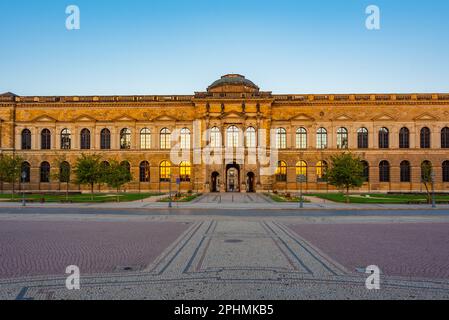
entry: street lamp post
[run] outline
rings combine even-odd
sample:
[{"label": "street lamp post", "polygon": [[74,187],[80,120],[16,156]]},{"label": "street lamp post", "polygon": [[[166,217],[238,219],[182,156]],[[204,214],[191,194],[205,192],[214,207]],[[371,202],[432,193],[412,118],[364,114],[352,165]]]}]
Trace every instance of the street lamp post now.
[{"label": "street lamp post", "polygon": [[432,190],[432,208],[436,208],[436,204],[435,189],[435,174],[433,171],[431,174]]},{"label": "street lamp post", "polygon": [[169,208],[172,208],[172,195],[171,191],[172,177],[172,176],[170,172],[169,179]]},{"label": "street lamp post", "polygon": [[25,207],[26,205],[25,195],[25,191],[23,185],[24,180],[25,182],[26,176],[27,176],[25,171],[23,171],[21,175],[22,181],[22,206]]}]

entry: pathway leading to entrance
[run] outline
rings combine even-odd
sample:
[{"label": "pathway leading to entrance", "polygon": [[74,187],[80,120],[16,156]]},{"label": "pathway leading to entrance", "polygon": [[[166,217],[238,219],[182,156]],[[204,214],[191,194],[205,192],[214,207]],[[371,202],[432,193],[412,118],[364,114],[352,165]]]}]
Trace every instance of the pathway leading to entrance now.
[{"label": "pathway leading to entrance", "polygon": [[252,193],[212,193],[201,196],[196,203],[205,203],[230,204],[234,203],[239,204],[264,204],[273,203],[270,199],[260,194]]}]

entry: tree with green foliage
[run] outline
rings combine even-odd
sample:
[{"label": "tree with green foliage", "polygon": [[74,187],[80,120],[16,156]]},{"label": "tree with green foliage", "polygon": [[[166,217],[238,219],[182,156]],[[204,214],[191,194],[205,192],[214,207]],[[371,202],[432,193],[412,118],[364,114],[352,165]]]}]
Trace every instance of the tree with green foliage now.
[{"label": "tree with green foliage", "polygon": [[129,183],[133,179],[132,175],[129,170],[126,166],[116,161],[112,161],[109,167],[106,167],[107,172],[104,176],[106,182],[108,186],[117,190],[117,202],[120,202],[120,195],[119,197],[120,188],[127,183]]},{"label": "tree with green foliage", "polygon": [[427,199],[429,204],[432,203],[432,198],[430,186],[431,187],[433,183],[433,176],[432,178],[433,171],[432,164],[428,161],[424,161],[421,165],[421,180],[424,185],[426,189],[427,195]]},{"label": "tree with green foliage", "polygon": [[102,169],[101,156],[95,154],[89,155],[82,154],[77,160],[74,168],[74,172],[76,176],[76,183],[83,185],[89,185],[91,192],[91,199],[93,202],[94,196],[94,184],[99,183],[102,178]]},{"label": "tree with green foliage", "polygon": [[0,178],[3,185],[3,181],[4,182],[12,184],[12,199],[14,199],[15,189],[15,184],[20,180],[21,176],[21,170],[23,159],[22,157],[13,155],[14,156],[6,155],[2,155],[0,158]]},{"label": "tree with green foliage", "polygon": [[331,163],[329,168],[326,174],[329,184],[334,186],[339,189],[346,192],[346,202],[349,203],[350,202],[349,193],[350,189],[358,188],[362,186],[364,182],[363,174],[364,168],[360,158],[355,156],[350,153],[342,153],[344,154],[335,155],[331,157]]}]

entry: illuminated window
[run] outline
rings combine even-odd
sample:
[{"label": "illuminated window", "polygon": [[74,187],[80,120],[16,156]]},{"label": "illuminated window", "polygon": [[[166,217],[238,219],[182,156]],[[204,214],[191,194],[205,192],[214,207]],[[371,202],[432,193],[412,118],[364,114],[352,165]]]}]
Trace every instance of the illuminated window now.
[{"label": "illuminated window", "polygon": [[307,163],[304,161],[299,161],[296,165],[296,175],[297,177],[304,176],[307,180]]},{"label": "illuminated window", "polygon": [[296,148],[299,149],[307,149],[307,130],[304,128],[298,128],[296,132]]},{"label": "illuminated window", "polygon": [[327,147],[327,130],[324,128],[319,128],[317,131],[317,149],[326,149]]},{"label": "illuminated window", "polygon": [[141,149],[151,149],[151,133],[150,129],[146,128],[145,128],[140,131],[140,145]]},{"label": "illuminated window", "polygon": [[286,182],[287,180],[287,166],[286,162],[282,161],[279,161],[278,164],[275,175],[276,175],[276,181],[279,182]]},{"label": "illuminated window", "polygon": [[236,126],[232,126],[227,129],[227,147],[239,147],[239,137],[240,131]]},{"label": "illuminated window", "polygon": [[286,129],[282,128],[278,128],[276,131],[276,148],[279,149],[286,149],[287,147],[287,133]]},{"label": "illuminated window", "polygon": [[131,130],[127,128],[125,128],[120,131],[120,149],[130,149],[131,147]]},{"label": "illuminated window", "polygon": [[166,149],[164,150],[171,149],[171,133],[169,129],[167,128],[165,128],[160,131],[160,149]]},{"label": "illuminated window", "polygon": [[191,133],[189,129],[187,128],[183,128],[181,131],[181,149],[190,149],[191,145]]},{"label": "illuminated window", "polygon": [[160,182],[170,182],[171,176],[171,166],[170,162],[166,161],[163,161],[160,165]]},{"label": "illuminated window", "polygon": [[328,165],[326,161],[319,161],[316,165],[316,171],[317,181],[319,182],[323,182],[327,181],[326,178],[327,171],[328,167]]},{"label": "illuminated window", "polygon": [[69,129],[63,129],[61,132],[61,149],[65,149],[66,150],[71,149],[71,133]]},{"label": "illuminated window", "polygon": [[217,127],[213,127],[210,131],[210,146],[213,148],[219,148],[222,146],[221,135],[220,129]]},{"label": "illuminated window", "polygon": [[348,149],[348,130],[345,128],[339,128],[337,132],[337,149]]},{"label": "illuminated window", "polygon": [[184,182],[189,182],[191,179],[191,166],[190,162],[181,162],[180,167],[180,180]]},{"label": "illuminated window", "polygon": [[255,128],[251,127],[248,127],[246,131],[246,147],[249,148],[256,148],[257,144],[256,139],[256,132]]}]

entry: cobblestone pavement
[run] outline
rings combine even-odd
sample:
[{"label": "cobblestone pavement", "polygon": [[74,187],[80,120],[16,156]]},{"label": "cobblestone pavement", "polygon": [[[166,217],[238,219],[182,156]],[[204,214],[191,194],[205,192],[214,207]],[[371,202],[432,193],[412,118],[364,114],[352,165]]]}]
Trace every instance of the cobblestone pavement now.
[{"label": "cobblestone pavement", "polygon": [[299,236],[320,249],[325,253],[342,264],[350,270],[354,270],[360,266],[377,265],[385,275],[449,279],[449,223],[443,223],[359,224],[309,224],[295,225],[290,227]]},{"label": "cobblestone pavement", "polygon": [[[100,268],[81,268],[81,290],[71,292],[65,288],[65,274],[56,271],[53,275],[6,279],[0,280],[0,298],[9,299],[299,299],[449,299],[449,282],[447,274],[446,244],[449,236],[444,231],[449,223],[448,216],[391,216],[357,216],[279,217],[274,215],[259,217],[247,216],[237,217],[233,215],[225,216],[180,215],[110,215],[104,212],[96,215],[76,214],[65,215],[45,214],[0,214],[1,233],[8,229],[9,235],[0,239],[2,251],[6,242],[11,248],[11,241],[31,234],[34,244],[27,253],[33,255],[36,247],[41,246],[40,259],[54,265],[58,255],[51,248],[70,249],[64,242],[83,237],[83,246],[74,245],[71,249],[78,250],[79,254],[65,254],[66,257],[81,255],[95,242],[103,241],[105,251],[90,249],[99,255],[90,260],[98,263],[111,250],[110,246],[119,245],[117,252],[121,253]],[[428,273],[410,277],[406,273],[382,274],[380,291],[370,291],[365,288],[366,274],[357,272],[346,258],[355,256],[354,261],[367,262],[360,253],[369,241],[378,241],[383,247],[373,251],[375,260],[382,256],[383,248],[392,251],[390,246],[416,255],[417,259],[410,259],[411,270],[424,268]],[[145,264],[141,270],[105,270],[118,263],[123,264],[138,257],[142,259],[132,263]],[[425,239],[427,246],[434,245],[433,253],[422,254],[426,246],[417,246],[414,236]],[[334,251],[328,249],[331,241],[341,241],[341,246]],[[2,257],[0,264],[1,271],[9,263]],[[10,251],[6,260],[11,260],[15,253]],[[101,233],[92,238],[83,234]],[[143,248],[139,254],[132,252],[137,248]],[[361,241],[365,232],[368,238],[365,242]],[[152,253],[143,254],[154,246]]]}]

